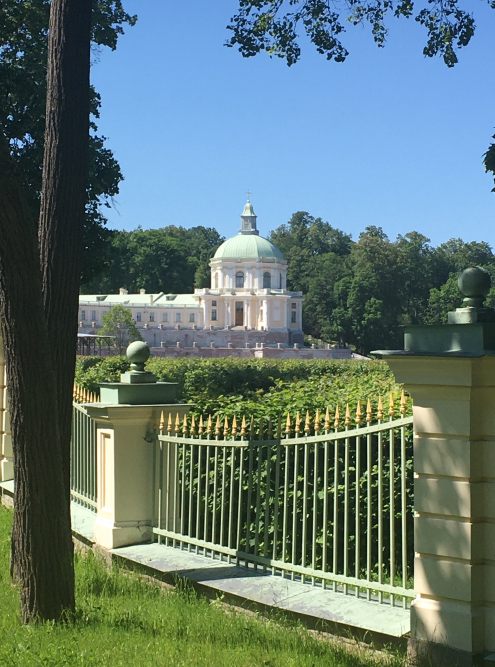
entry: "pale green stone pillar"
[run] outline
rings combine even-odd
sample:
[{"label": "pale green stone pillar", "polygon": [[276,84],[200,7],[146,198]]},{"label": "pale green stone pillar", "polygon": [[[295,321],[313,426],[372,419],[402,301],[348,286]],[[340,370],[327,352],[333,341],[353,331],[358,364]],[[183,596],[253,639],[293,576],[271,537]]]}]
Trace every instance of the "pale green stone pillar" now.
[{"label": "pale green stone pillar", "polygon": [[[174,403],[176,385],[172,383],[158,383],[152,374],[144,371],[144,363],[149,355],[149,349],[145,343],[136,342],[129,346],[127,353],[132,362],[131,371],[122,375],[121,383],[105,383],[101,385],[101,402],[86,405],[87,412],[97,423],[97,517],[94,527],[95,542],[104,548],[111,549],[131,544],[150,541],[153,504],[153,426],[158,424],[162,411],[166,420],[171,413],[175,421],[177,413],[181,417],[189,412],[190,405]],[[177,474],[174,466],[170,466],[170,476]],[[169,489],[173,486],[173,480],[169,480]]]},{"label": "pale green stone pillar", "polygon": [[397,378],[412,396],[414,404],[415,546],[414,586],[417,596],[411,607],[411,654],[431,653],[434,665],[475,665],[495,653],[495,311],[483,307],[483,299],[491,285],[488,274],[475,266],[462,273],[458,285],[465,296],[464,307],[449,315],[448,325],[405,327],[404,351],[381,352]]}]

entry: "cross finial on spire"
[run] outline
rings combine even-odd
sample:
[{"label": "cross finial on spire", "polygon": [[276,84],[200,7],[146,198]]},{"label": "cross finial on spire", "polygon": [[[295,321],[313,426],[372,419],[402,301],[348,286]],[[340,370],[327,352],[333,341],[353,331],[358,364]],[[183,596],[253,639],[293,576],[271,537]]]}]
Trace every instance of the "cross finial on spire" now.
[{"label": "cross finial on spire", "polygon": [[248,190],[247,193],[248,197],[248,201],[251,193],[252,195],[252,192]]}]

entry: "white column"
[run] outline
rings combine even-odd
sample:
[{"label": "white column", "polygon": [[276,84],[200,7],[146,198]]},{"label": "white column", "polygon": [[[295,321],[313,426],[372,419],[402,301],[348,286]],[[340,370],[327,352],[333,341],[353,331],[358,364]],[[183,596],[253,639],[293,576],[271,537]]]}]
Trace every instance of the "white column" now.
[{"label": "white column", "polygon": [[283,319],[285,323],[285,328],[289,328],[289,324],[288,317],[289,319],[288,310],[288,299],[284,299],[283,306]]},{"label": "white column", "polygon": [[209,310],[209,300],[204,299],[204,306],[203,310],[204,314],[204,320],[203,327],[206,328],[209,324],[210,313]]}]

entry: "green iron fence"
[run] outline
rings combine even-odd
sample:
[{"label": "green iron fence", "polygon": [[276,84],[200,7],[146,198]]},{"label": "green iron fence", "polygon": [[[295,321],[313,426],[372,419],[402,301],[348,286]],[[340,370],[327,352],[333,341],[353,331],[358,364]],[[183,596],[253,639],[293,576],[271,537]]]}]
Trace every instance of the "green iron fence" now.
[{"label": "green iron fence", "polygon": [[72,500],[91,510],[96,511],[97,507],[96,448],[96,424],[86,412],[80,403],[85,402],[92,402],[96,399],[89,393],[84,394],[75,386],[73,402],[72,432],[71,445],[71,496]]},{"label": "green iron fence", "polygon": [[215,424],[185,420],[160,424],[155,443],[153,506],[153,532],[158,542],[247,566],[378,602],[407,607],[414,596],[412,580],[413,542],[412,417],[405,417],[405,398],[401,403],[401,415],[395,419],[392,397],[388,418],[384,420],[381,399],[374,424],[370,401],[363,420],[359,404],[352,430],[349,408],[342,424],[337,410],[332,425],[328,413],[323,421],[317,413],[313,421],[307,414],[304,422],[297,416],[293,424],[289,415],[285,424],[246,427],[245,417],[239,429],[236,421]]}]

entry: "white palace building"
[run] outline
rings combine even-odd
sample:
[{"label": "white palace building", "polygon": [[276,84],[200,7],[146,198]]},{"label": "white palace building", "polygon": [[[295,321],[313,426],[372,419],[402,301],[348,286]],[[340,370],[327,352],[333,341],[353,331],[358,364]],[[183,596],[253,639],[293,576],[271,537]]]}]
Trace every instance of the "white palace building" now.
[{"label": "white palace building", "polygon": [[80,295],[79,334],[97,334],[102,325],[102,317],[108,309],[117,304],[129,308],[144,340],[152,347],[266,347],[285,348],[303,345],[302,314],[302,292],[291,292],[286,289],[287,262],[274,244],[259,235],[256,216],[249,198],[241,216],[241,227],[237,235],[224,242],[217,250],[211,261],[211,288],[195,289],[194,294],[149,294],[142,290],[137,294],[130,294],[123,288],[116,294]]}]

